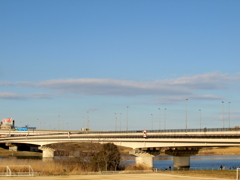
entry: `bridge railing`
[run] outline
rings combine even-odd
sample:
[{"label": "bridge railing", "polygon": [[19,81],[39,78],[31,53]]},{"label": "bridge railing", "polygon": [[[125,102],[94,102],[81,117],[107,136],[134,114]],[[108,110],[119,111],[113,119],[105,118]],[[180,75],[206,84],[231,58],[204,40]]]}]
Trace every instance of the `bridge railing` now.
[{"label": "bridge railing", "polygon": [[[177,132],[175,133],[183,132],[181,133],[196,132],[212,132],[235,131],[240,131],[240,128],[200,128],[196,129],[169,129],[161,130],[163,129],[157,130],[147,130],[147,133],[172,133]],[[77,133],[82,134],[110,134],[115,133],[119,134],[124,133],[142,133],[142,130],[133,130],[129,131],[80,131]]]}]

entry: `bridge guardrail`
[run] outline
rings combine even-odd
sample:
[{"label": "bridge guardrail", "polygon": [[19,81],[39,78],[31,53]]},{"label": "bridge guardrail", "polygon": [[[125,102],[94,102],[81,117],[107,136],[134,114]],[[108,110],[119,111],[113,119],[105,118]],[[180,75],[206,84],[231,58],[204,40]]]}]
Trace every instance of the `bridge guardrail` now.
[{"label": "bridge guardrail", "polygon": [[[147,133],[166,133],[181,132],[185,133],[190,132],[215,132],[232,131],[240,131],[240,128],[202,128],[200,129],[174,129],[158,130],[147,130]],[[100,134],[117,133],[142,133],[142,130],[132,130],[130,131],[79,131],[78,134]]]}]

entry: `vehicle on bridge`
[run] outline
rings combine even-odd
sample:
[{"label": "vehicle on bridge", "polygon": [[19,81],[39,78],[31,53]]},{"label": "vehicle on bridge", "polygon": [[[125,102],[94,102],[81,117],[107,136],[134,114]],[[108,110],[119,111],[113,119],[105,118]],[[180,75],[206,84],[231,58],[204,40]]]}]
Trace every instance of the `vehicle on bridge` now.
[{"label": "vehicle on bridge", "polygon": [[13,129],[14,125],[14,120],[11,118],[3,118],[0,124],[0,128],[3,129]]}]

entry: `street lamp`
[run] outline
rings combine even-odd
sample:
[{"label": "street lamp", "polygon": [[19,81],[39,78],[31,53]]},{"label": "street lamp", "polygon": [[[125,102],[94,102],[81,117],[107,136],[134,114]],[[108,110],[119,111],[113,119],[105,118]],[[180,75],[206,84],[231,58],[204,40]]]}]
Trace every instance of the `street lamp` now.
[{"label": "street lamp", "polygon": [[201,122],[201,109],[199,109],[200,115],[200,131],[201,129],[201,125],[202,127]]},{"label": "street lamp", "polygon": [[117,131],[117,122],[116,113],[114,113],[115,115],[115,131]]},{"label": "street lamp", "polygon": [[60,114],[58,117],[58,130],[60,130]]},{"label": "street lamp", "polygon": [[89,122],[88,117],[89,119],[88,115],[89,111],[87,111],[87,123],[86,121],[87,125],[87,129],[89,125]]},{"label": "street lamp", "polygon": [[166,107],[164,110],[164,130],[166,130]]},{"label": "street lamp", "polygon": [[122,113],[120,113],[120,132],[121,130],[121,117]]},{"label": "street lamp", "polygon": [[126,111],[127,111],[126,116],[126,130],[128,133],[128,110],[129,106],[127,106]]},{"label": "street lamp", "polygon": [[159,112],[159,132],[161,128],[161,123],[160,112],[160,108],[158,108]]},{"label": "street lamp", "polygon": [[229,102],[229,108],[228,106],[229,116],[229,129],[230,127],[230,103],[232,102]]},{"label": "street lamp", "polygon": [[186,100],[186,131],[187,133],[188,125],[188,102],[187,104],[188,100],[187,98]]},{"label": "street lamp", "polygon": [[153,129],[153,114],[151,114],[152,120],[152,131]]},{"label": "street lamp", "polygon": [[224,127],[224,101],[222,101],[222,108],[223,118],[222,116],[223,120],[223,129]]}]

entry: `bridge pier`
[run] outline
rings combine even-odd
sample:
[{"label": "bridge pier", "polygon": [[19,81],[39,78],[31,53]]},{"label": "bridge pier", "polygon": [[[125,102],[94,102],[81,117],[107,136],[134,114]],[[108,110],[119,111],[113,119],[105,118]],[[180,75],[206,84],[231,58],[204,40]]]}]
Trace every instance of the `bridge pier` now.
[{"label": "bridge pier", "polygon": [[136,156],[136,164],[144,164],[149,167],[152,168],[153,168],[153,158],[154,156],[159,154],[159,150],[156,150],[156,148],[151,149],[149,148],[145,150],[138,149],[140,150],[134,149],[129,152],[129,154]]},{"label": "bridge pier", "polygon": [[41,146],[37,148],[41,150],[42,150],[42,157],[45,158],[51,159],[52,158],[53,160],[54,156],[54,151],[56,150],[47,146]]},{"label": "bridge pier", "polygon": [[189,169],[190,167],[190,156],[193,155],[197,154],[199,149],[195,148],[172,148],[167,150],[166,149],[165,154],[173,156],[173,159],[174,169]]},{"label": "bridge pier", "polygon": [[6,143],[6,146],[9,146],[9,151],[18,151],[18,146],[14,144],[8,143]]}]

